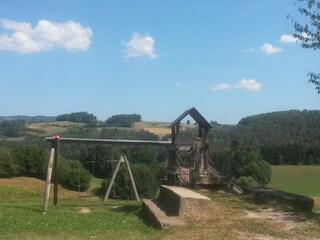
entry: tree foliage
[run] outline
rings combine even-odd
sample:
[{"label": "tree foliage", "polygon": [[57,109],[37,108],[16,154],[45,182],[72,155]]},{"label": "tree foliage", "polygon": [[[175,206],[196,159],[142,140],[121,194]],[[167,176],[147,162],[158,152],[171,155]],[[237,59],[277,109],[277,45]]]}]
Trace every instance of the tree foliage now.
[{"label": "tree foliage", "polygon": [[48,157],[48,153],[42,148],[37,145],[33,144],[26,144],[28,145],[24,145],[16,147],[13,151],[13,157],[18,164],[19,166],[19,174],[28,175],[39,177],[43,177],[45,162],[47,161]]},{"label": "tree foliage", "polygon": [[141,120],[141,115],[135,114],[117,114],[119,115],[114,115],[110,117],[106,120],[106,124],[107,126],[118,127],[132,127],[135,122],[140,122]]},{"label": "tree foliage", "polygon": [[233,130],[231,134],[231,139],[236,139],[243,145],[249,145],[253,146],[272,145],[270,144],[279,145],[298,144],[314,146],[319,144],[320,138],[320,111],[310,111],[306,110],[302,111],[294,110],[277,112],[255,115],[241,119],[238,124]]},{"label": "tree foliage", "polygon": [[[132,173],[139,196],[145,198],[154,198],[156,193],[158,189],[158,183],[154,174],[148,166],[144,164],[132,164],[131,169]],[[114,185],[115,189],[115,195],[120,197],[131,198],[133,197],[133,192],[132,187],[128,173],[128,172],[125,166],[122,166],[119,171],[116,177]],[[106,188],[109,183],[103,181],[101,185],[102,187],[102,192],[106,192]]]},{"label": "tree foliage", "polygon": [[215,153],[220,150],[228,150],[230,147],[230,142],[234,139],[238,141],[242,147],[253,147],[260,150],[263,159],[269,163],[274,165],[289,164],[320,164],[320,111],[306,111],[291,110],[285,111],[268,113],[251,116],[244,118],[239,121],[238,125],[234,126],[227,125],[215,126],[209,135],[209,139],[210,149]]},{"label": "tree foliage", "polygon": [[75,190],[84,191],[88,189],[90,185],[91,175],[88,170],[84,169],[83,165],[80,162],[67,160],[62,157],[60,157],[58,165],[58,180],[61,185],[72,190]]},{"label": "tree foliage", "polygon": [[[114,163],[109,160],[117,160],[122,154],[126,154],[130,162],[139,163],[145,163],[153,169],[157,168],[156,166],[164,161],[166,157],[166,151],[162,148],[155,148],[139,146],[111,145],[92,145],[64,144],[60,150],[61,155],[68,159],[76,160],[80,160],[84,167],[92,173],[96,177],[102,178],[111,177]],[[159,136],[144,130],[133,130],[114,128],[102,128],[100,132],[94,128],[73,128],[68,131],[63,133],[64,137],[98,138],[105,139],[139,140],[159,140]]]},{"label": "tree foliage", "polygon": [[78,123],[85,123],[90,126],[95,126],[97,123],[97,117],[92,114],[90,114],[86,112],[74,112],[74,113],[58,115],[56,119],[58,121],[68,121]]},{"label": "tree foliage", "polygon": [[22,136],[22,131],[25,130],[25,122],[22,120],[3,120],[1,121],[0,122],[0,135],[6,136],[9,137],[18,137]]},{"label": "tree foliage", "polygon": [[[305,23],[295,21],[292,17],[289,16],[294,25],[294,31],[291,35],[300,41],[303,48],[318,50],[320,49],[320,0],[299,0],[298,3],[302,3],[298,9],[299,13],[305,17]],[[318,94],[320,94],[320,73],[309,72],[308,74],[310,83],[315,84],[315,88]]]},{"label": "tree foliage", "polygon": [[256,180],[249,176],[250,177],[246,176],[242,176],[238,178],[235,182],[235,184],[242,188],[255,187],[259,187],[259,183]]},{"label": "tree foliage", "polygon": [[7,149],[1,148],[0,149],[0,177],[10,177],[19,173],[19,166],[17,162],[12,158],[11,154]]},{"label": "tree foliage", "polygon": [[113,129],[107,128],[103,128],[105,129],[102,129],[100,134],[101,138],[106,139],[113,139],[132,140],[152,140],[156,141],[160,138],[156,135],[148,131],[141,129],[137,131],[135,130],[123,130],[115,128]]},{"label": "tree foliage", "polygon": [[243,177],[249,177],[251,178],[260,185],[263,186],[267,184],[270,181],[271,177],[271,168],[269,164],[265,161],[262,158],[261,154],[258,152],[251,149],[247,149],[243,148],[243,149],[238,150],[235,155],[235,159],[234,160],[236,164],[236,177],[237,179]]}]

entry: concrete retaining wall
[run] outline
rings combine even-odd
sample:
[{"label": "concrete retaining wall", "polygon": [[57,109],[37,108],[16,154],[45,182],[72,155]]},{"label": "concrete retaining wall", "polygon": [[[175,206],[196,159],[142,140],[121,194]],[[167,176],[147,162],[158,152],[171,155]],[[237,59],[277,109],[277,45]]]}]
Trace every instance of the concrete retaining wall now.
[{"label": "concrete retaining wall", "polygon": [[160,188],[160,194],[159,199],[154,201],[146,199],[143,199],[142,204],[142,213],[144,220],[151,224],[156,228],[161,229],[166,228],[172,226],[182,225],[184,224],[182,216],[184,215],[206,211],[210,204],[210,199],[202,195],[188,189],[180,187],[162,185]]},{"label": "concrete retaining wall", "polygon": [[170,186],[162,185],[160,188],[159,204],[167,210],[169,214],[183,216],[181,215],[189,214],[197,212],[205,211],[211,203],[209,198],[188,189],[174,186]]}]

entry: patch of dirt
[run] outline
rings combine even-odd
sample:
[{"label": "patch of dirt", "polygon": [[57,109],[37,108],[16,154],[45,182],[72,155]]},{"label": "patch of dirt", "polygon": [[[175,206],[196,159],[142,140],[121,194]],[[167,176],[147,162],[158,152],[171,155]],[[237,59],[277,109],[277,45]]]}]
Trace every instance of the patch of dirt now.
[{"label": "patch of dirt", "polygon": [[113,210],[111,211],[118,212],[125,212],[125,207],[123,206],[114,206],[110,208]]},{"label": "patch of dirt", "polygon": [[[289,212],[276,208],[263,208],[263,206],[252,205],[245,203],[246,207],[236,204],[238,200],[234,202],[231,195],[230,198],[225,197],[227,201],[221,200],[217,201],[213,198],[210,205],[205,212],[193,214],[185,217],[187,223],[187,227],[178,227],[170,229],[161,239],[234,239],[245,240],[249,239],[262,240],[268,240],[293,239],[297,240],[312,239],[319,239],[319,227],[313,222],[309,220],[302,214],[295,212]],[[219,194],[223,195],[223,191]]]},{"label": "patch of dirt", "polygon": [[87,214],[93,211],[89,208],[85,207],[81,207],[76,210],[80,213],[82,213]]},{"label": "patch of dirt", "polygon": [[305,216],[302,215],[297,213],[284,211],[279,209],[272,208],[268,208],[266,209],[261,209],[258,211],[253,211],[245,210],[245,212],[249,218],[268,219],[273,220],[271,221],[277,222],[278,226],[279,226],[285,230],[288,231],[298,227],[300,227],[304,225],[308,222]]}]

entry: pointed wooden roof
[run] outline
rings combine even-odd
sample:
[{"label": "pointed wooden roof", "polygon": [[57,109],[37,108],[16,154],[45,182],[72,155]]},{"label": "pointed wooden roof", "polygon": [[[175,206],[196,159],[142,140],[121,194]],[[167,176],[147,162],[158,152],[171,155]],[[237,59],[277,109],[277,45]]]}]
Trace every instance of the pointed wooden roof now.
[{"label": "pointed wooden roof", "polygon": [[189,115],[197,122],[199,126],[205,129],[209,129],[213,127],[211,125],[194,107],[187,110],[180,116],[174,121],[170,124],[170,127],[172,127],[179,123],[182,120],[188,115]]}]

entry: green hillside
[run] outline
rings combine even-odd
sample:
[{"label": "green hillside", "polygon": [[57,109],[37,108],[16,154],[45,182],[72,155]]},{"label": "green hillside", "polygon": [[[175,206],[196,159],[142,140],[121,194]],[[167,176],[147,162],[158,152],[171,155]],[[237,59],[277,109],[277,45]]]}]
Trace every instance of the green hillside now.
[{"label": "green hillside", "polygon": [[232,138],[239,139],[240,142],[247,145],[253,145],[257,146],[274,144],[272,145],[300,144],[313,146],[319,144],[320,140],[320,111],[315,110],[313,111],[306,111],[291,110],[289,111],[275,112],[256,115],[244,118],[240,120],[235,130],[232,134]]}]

